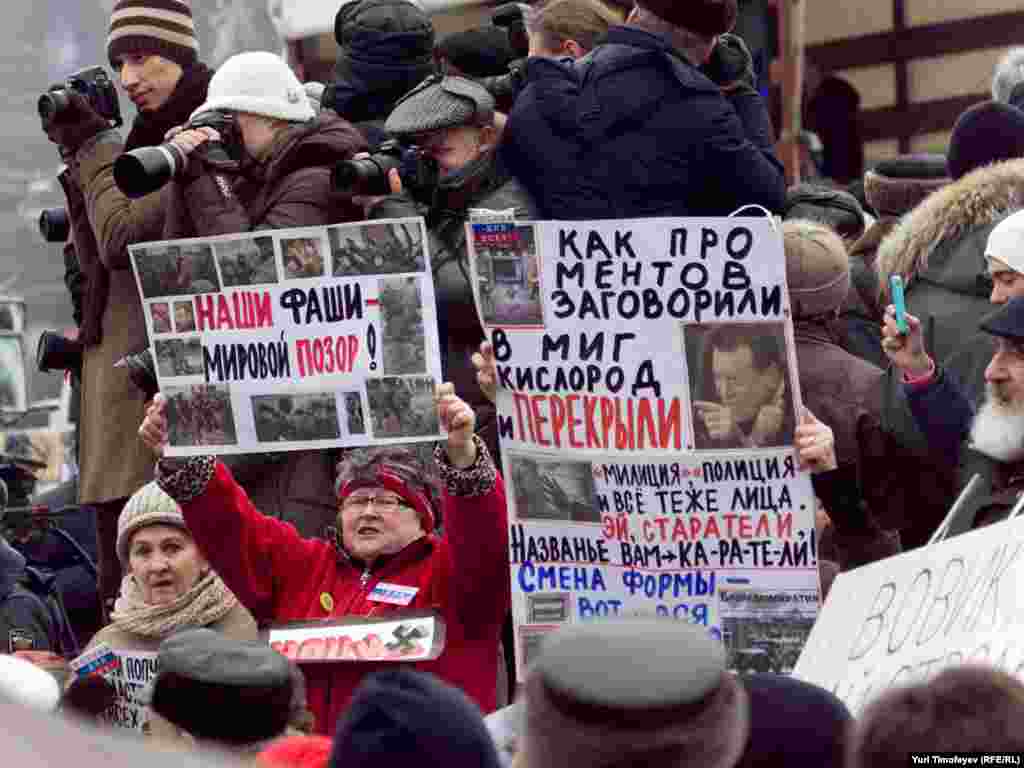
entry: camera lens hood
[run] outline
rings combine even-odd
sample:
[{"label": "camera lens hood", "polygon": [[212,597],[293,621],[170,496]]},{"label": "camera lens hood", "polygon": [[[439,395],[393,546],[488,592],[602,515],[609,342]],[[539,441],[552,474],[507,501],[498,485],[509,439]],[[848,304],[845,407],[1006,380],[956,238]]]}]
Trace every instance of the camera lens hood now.
[{"label": "camera lens hood", "polygon": [[115,161],[113,171],[115,182],[121,191],[129,198],[139,198],[161,189],[176,174],[177,166],[175,154],[163,145],[154,147],[142,147],[123,154]]}]

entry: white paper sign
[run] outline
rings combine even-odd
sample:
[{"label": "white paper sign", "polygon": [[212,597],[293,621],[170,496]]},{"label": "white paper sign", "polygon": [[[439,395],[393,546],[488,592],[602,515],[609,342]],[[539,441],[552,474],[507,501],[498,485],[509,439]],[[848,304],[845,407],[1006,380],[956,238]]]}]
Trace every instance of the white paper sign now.
[{"label": "white paper sign", "polygon": [[871,564],[843,574],[836,579],[793,674],[836,693],[856,715],[875,695],[894,685],[927,679],[943,668],[970,660],[987,661],[1019,676],[1024,670],[1024,517],[975,530],[934,545]]},{"label": "white paper sign", "polygon": [[150,711],[148,707],[139,701],[139,695],[159,673],[158,656],[157,652],[139,652],[114,649],[120,660],[120,669],[109,677],[116,690],[116,702],[102,716],[103,721],[113,726],[142,734],[148,733]]},{"label": "white paper sign", "polygon": [[416,611],[395,620],[365,619],[354,617],[306,623],[296,626],[271,627],[267,633],[267,640],[272,648],[298,663],[375,662],[406,662],[436,659],[444,649],[445,631],[443,620],[432,612]]},{"label": "white paper sign", "polygon": [[[818,610],[818,579],[814,532],[814,499],[809,476],[796,468],[792,442],[800,405],[781,236],[768,219],[656,219],[584,222],[519,222],[490,220],[467,224],[478,310],[491,338],[497,366],[499,424],[510,509],[510,562],[518,661],[524,667],[544,634],[564,624],[625,615],[660,615],[701,624],[726,642],[734,670],[790,671]],[[724,429],[726,411],[732,414],[733,429]]]},{"label": "white paper sign", "polygon": [[168,399],[169,456],[265,452],[437,440],[441,435],[434,402],[434,386],[442,381],[433,282],[423,221],[418,218],[299,229],[279,230],[139,245],[130,248],[162,391]]}]

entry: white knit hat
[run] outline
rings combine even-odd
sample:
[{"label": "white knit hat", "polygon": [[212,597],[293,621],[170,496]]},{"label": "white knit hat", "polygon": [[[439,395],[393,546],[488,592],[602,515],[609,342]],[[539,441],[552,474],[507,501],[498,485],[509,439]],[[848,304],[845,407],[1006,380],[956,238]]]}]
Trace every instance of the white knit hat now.
[{"label": "white knit hat", "polygon": [[28,661],[11,655],[0,654],[0,695],[34,710],[50,713],[55,711],[60,700],[60,688],[56,680],[52,675]]},{"label": "white knit hat", "polygon": [[303,86],[284,60],[278,55],[267,52],[245,52],[231,57],[217,70],[209,83],[206,102],[195,111],[192,116],[215,109],[238,111],[294,122],[305,122],[313,119],[315,115]]},{"label": "white knit hat", "polygon": [[1000,222],[990,233],[985,250],[985,257],[996,259],[1006,265],[1015,272],[1024,274],[1024,211],[1017,211]]},{"label": "white knit hat", "polygon": [[167,494],[154,482],[150,482],[134,493],[125,505],[118,519],[117,554],[123,566],[127,568],[129,557],[128,551],[132,535],[138,530],[149,525],[168,525],[189,531],[177,502]]}]

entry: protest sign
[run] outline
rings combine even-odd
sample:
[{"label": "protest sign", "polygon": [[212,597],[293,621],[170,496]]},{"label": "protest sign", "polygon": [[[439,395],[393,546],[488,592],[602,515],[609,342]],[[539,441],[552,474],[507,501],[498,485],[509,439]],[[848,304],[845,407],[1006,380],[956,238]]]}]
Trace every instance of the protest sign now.
[{"label": "protest sign", "polygon": [[664,219],[587,222],[517,222],[488,217],[467,225],[478,310],[492,341],[497,368],[499,429],[510,502],[510,556],[518,663],[525,665],[543,634],[560,625],[608,616],[659,615],[699,623],[727,643],[733,668],[789,671],[817,613],[818,584],[813,495],[808,474],[798,471],[792,446],[799,400],[781,237],[770,219]]},{"label": "protest sign", "polygon": [[438,657],[444,649],[445,625],[441,616],[434,611],[411,611],[394,613],[386,619],[375,619],[364,617],[337,617],[320,621],[298,622],[272,627],[264,633],[270,646],[286,657],[300,663],[347,662],[404,662],[430,660]]},{"label": "protest sign", "polygon": [[1019,518],[965,533],[937,544],[865,566],[837,577],[793,674],[836,693],[856,715],[875,695],[891,686],[924,680],[946,667],[969,661],[988,662],[1019,676],[1024,672],[1024,519]]},{"label": "protest sign", "polygon": [[158,656],[156,652],[127,651],[114,649],[120,663],[108,677],[116,691],[115,703],[103,713],[101,720],[112,726],[143,734],[148,733],[150,710],[141,698],[142,692],[159,673]]},{"label": "protest sign", "polygon": [[145,244],[130,249],[151,339],[160,389],[168,399],[169,456],[246,453],[437,440],[441,433],[432,396],[441,374],[433,281],[422,218],[262,232]]}]

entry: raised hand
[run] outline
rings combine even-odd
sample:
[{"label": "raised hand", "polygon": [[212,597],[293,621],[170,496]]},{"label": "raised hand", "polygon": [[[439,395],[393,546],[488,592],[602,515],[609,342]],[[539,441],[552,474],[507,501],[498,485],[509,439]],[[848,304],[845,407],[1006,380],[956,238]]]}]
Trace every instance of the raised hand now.
[{"label": "raised hand", "polygon": [[492,403],[496,401],[497,381],[496,366],[493,353],[493,348],[490,342],[485,341],[480,344],[479,352],[473,354],[471,360],[477,372],[477,381],[484,396]]},{"label": "raised hand", "polygon": [[476,461],[477,449],[473,438],[476,420],[475,411],[454,393],[454,384],[446,382],[437,388],[436,399],[440,424],[447,430],[448,436],[445,448],[449,461],[458,468],[468,468]]},{"label": "raised hand", "polygon": [[166,405],[166,399],[162,394],[158,393],[147,407],[144,420],[138,431],[141,439],[160,459],[163,455],[165,446],[168,442],[168,426],[165,413]]}]

